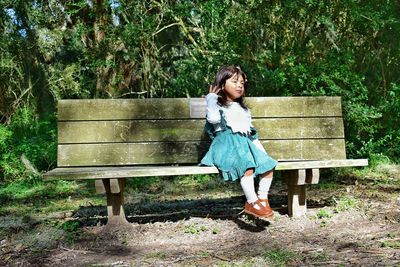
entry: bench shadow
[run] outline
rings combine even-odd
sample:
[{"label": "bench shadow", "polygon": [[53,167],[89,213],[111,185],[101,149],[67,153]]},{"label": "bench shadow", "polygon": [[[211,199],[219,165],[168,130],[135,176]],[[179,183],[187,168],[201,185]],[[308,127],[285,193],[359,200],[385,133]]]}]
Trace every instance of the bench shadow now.
[{"label": "bench shadow", "polygon": [[[124,207],[127,220],[132,223],[143,224],[159,222],[175,222],[196,217],[201,218],[208,218],[218,220],[230,220],[237,224],[239,228],[252,232],[260,232],[265,230],[271,223],[266,220],[262,220],[249,215],[241,214],[245,200],[244,196],[232,196],[234,197],[213,199],[207,198],[192,200],[187,200],[150,201],[138,203],[126,203]],[[91,206],[87,207],[81,207],[71,216],[76,220],[80,221],[82,225],[88,226],[103,225],[107,223],[107,214],[106,207],[102,206]],[[287,195],[270,195],[270,204],[274,211],[280,215],[287,215]]]}]

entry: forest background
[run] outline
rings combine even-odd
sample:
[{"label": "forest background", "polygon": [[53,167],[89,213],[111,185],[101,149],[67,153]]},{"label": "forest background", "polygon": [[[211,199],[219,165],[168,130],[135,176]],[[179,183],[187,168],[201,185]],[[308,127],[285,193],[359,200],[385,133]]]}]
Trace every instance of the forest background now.
[{"label": "forest background", "polygon": [[0,185],[33,177],[56,166],[56,103],[58,99],[79,98],[122,98],[199,97],[205,94],[219,66],[226,64],[240,65],[250,78],[248,96],[342,96],[345,121],[347,153],[350,158],[369,157],[372,161],[387,160],[399,163],[400,156],[400,1],[378,0],[320,0],[267,1],[257,0],[212,0],[208,1],[168,0],[125,1],[121,0],[80,0],[72,1],[50,0],[0,0]]}]

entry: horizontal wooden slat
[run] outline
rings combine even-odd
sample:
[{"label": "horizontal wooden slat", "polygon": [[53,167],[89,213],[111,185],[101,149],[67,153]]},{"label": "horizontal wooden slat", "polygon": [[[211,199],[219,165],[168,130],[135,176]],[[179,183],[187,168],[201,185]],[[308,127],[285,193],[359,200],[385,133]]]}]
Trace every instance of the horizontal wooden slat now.
[{"label": "horizontal wooden slat", "polygon": [[[262,117],[328,117],[335,116],[339,117],[342,116],[341,103],[341,97],[328,97],[322,96],[320,97],[246,97],[245,101],[248,107],[250,108],[253,118]],[[206,113],[206,104],[204,99],[194,98],[191,101],[191,107],[190,114],[192,118],[204,118]]]},{"label": "horizontal wooden slat", "polygon": [[[94,166],[156,164],[179,164],[198,163],[207,150],[209,144],[206,142],[161,142],[157,143],[117,143],[95,144],[82,144],[58,145],[58,166]],[[344,139],[312,139],[310,140],[265,140],[261,142],[272,157],[279,160],[295,160],[346,159],[344,147]]]},{"label": "horizontal wooden slat", "polygon": [[136,120],[134,121],[90,121],[68,122],[59,122],[58,127],[58,143],[84,143],[107,142],[141,142],[166,141],[204,140],[206,136],[203,130],[205,121],[201,120]]},{"label": "horizontal wooden slat", "polygon": [[344,127],[342,118],[332,117],[327,118],[284,118],[262,119],[254,119],[253,123],[261,139],[296,139],[319,138],[344,138]]},{"label": "horizontal wooden slat", "polygon": [[[124,142],[141,142],[164,141],[195,141],[207,139],[203,130],[205,124],[204,120],[136,120],[134,121],[87,121],[59,122],[58,129],[58,143],[66,144],[71,143]],[[320,138],[344,138],[343,122],[341,118],[330,118],[287,118],[255,119],[253,122],[258,131],[260,138],[265,139],[297,139]]]},{"label": "horizontal wooden slat", "polygon": [[[162,99],[97,99],[75,100],[60,100],[58,103],[58,119],[62,121],[71,120],[112,120],[145,119],[198,118],[205,118],[205,114],[206,106],[204,98],[164,98]],[[340,97],[248,97],[246,100],[254,118],[259,117],[318,117],[341,116],[341,104]]]},{"label": "horizontal wooden slat", "polygon": [[344,139],[312,139],[308,140],[260,140],[266,150],[269,154],[273,158],[280,161],[307,160],[319,160],[346,159],[345,147],[345,143]]},{"label": "horizontal wooden slat", "polygon": [[58,100],[58,120],[62,121],[69,120],[113,120],[136,119],[164,119],[185,118],[189,118],[190,114],[189,105],[189,99],[179,98],[167,98],[163,99],[102,99],[68,100]]},{"label": "horizontal wooden slat", "polygon": [[[145,167],[91,167],[57,168],[44,174],[44,178],[48,180],[67,179],[71,180],[84,179],[97,179],[129,177],[138,177],[161,176],[181,175],[204,174],[215,174],[219,172],[215,167],[193,166],[159,166],[153,167],[149,166]],[[368,159],[354,159],[352,160],[335,160],[313,161],[285,162],[279,162],[275,170],[313,169],[320,168],[345,167],[368,166]]]}]

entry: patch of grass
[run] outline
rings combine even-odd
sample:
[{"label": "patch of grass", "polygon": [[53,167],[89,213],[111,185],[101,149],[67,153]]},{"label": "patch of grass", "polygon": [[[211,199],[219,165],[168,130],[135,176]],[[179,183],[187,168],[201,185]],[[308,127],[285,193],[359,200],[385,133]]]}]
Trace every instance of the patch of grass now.
[{"label": "patch of grass", "polygon": [[22,253],[27,253],[31,252],[38,255],[43,255],[44,251],[55,248],[60,241],[65,240],[66,232],[62,229],[60,227],[56,227],[52,224],[48,223],[42,223],[30,227],[29,229],[25,228],[13,234],[9,239],[9,245]]},{"label": "patch of grass", "polygon": [[27,231],[34,227],[34,225],[38,222],[30,216],[25,215],[23,216],[8,215],[8,216],[1,217],[0,224],[0,237],[15,233],[22,231]]},{"label": "patch of grass", "polygon": [[286,265],[289,261],[293,261],[300,257],[299,256],[296,252],[295,252],[284,249],[275,249],[268,251],[263,254],[263,257],[268,259],[272,265],[273,266],[286,266]]},{"label": "patch of grass", "polygon": [[211,256],[211,253],[207,251],[202,251],[198,253],[198,256],[201,257],[207,257]]},{"label": "patch of grass", "polygon": [[340,176],[354,176],[358,179],[362,181],[363,180],[372,180],[379,184],[383,183],[384,184],[395,184],[400,185],[400,165],[392,162],[386,157],[382,157],[374,158],[374,157],[370,159],[368,167],[360,168],[356,169],[352,168],[342,168],[336,173]]},{"label": "patch of grass", "polygon": [[387,247],[395,249],[400,249],[400,240],[386,240],[381,243],[381,247]]},{"label": "patch of grass", "polygon": [[311,255],[312,260],[315,261],[320,262],[324,262],[328,260],[329,260],[329,258],[328,254],[324,251],[321,251],[317,252]]},{"label": "patch of grass", "polygon": [[184,233],[196,234],[200,234],[200,233],[208,230],[207,226],[194,224],[188,224],[190,225],[185,225],[184,229]]},{"label": "patch of grass", "polygon": [[80,183],[73,181],[65,181],[62,180],[58,181],[49,182],[39,181],[34,183],[23,181],[17,181],[6,185],[0,189],[0,202],[6,202],[12,200],[23,200],[35,198],[64,198],[70,195],[85,195],[88,193],[88,189],[85,183]]},{"label": "patch of grass", "polygon": [[390,238],[395,238],[396,236],[396,234],[391,232],[387,234],[387,237]]},{"label": "patch of grass", "polygon": [[262,266],[265,264],[261,265],[260,264],[262,263],[258,262],[254,262],[256,261],[252,259],[245,259],[247,260],[242,260],[228,263],[224,261],[221,261],[217,262],[215,266],[218,267],[249,267],[258,266]]},{"label": "patch of grass", "polygon": [[138,178],[131,179],[127,179],[127,183],[126,187],[135,190],[140,191],[157,192],[161,190],[160,186],[161,178],[159,177],[136,177]]},{"label": "patch of grass", "polygon": [[328,225],[329,221],[329,219],[333,217],[333,216],[332,212],[326,209],[323,208],[319,210],[316,215],[317,219],[321,219],[320,223],[320,227],[324,227]]},{"label": "patch of grass", "polygon": [[322,219],[320,223],[320,227],[326,227],[328,224],[329,223],[328,220],[324,218],[325,219]]},{"label": "patch of grass", "polygon": [[79,221],[67,221],[62,224],[61,224],[60,228],[65,231],[66,235],[66,240],[69,244],[73,244],[74,243],[76,239],[80,237],[82,233],[81,229],[80,225],[81,226]]},{"label": "patch of grass", "polygon": [[333,216],[331,212],[323,208],[319,210],[317,214],[316,214],[319,219],[328,218],[332,218],[332,216]]},{"label": "patch of grass", "polygon": [[148,259],[158,259],[162,260],[166,259],[167,256],[166,253],[162,252],[152,252],[146,255],[147,260]]},{"label": "patch of grass", "polygon": [[36,182],[28,181],[17,181],[3,186],[0,190],[0,215],[14,214],[15,215],[23,215],[31,213],[36,215],[42,213],[47,214],[51,212],[55,212],[78,209],[82,204],[82,201],[88,202],[90,201],[92,205],[105,202],[104,196],[95,195],[93,181],[86,182],[64,181],[59,181],[45,182],[41,180]]},{"label": "patch of grass", "polygon": [[320,182],[319,184],[313,185],[311,186],[324,190],[335,190],[339,188],[340,186],[336,183],[338,182],[325,181],[327,182]]},{"label": "patch of grass", "polygon": [[359,204],[358,200],[351,196],[344,196],[336,200],[336,205],[334,209],[335,212],[339,212],[346,211],[348,210],[357,208]]},{"label": "patch of grass", "polygon": [[400,239],[396,238],[396,233],[391,232],[387,234],[388,240],[385,240],[381,242],[381,247],[386,247],[395,249],[399,249],[400,247]]}]

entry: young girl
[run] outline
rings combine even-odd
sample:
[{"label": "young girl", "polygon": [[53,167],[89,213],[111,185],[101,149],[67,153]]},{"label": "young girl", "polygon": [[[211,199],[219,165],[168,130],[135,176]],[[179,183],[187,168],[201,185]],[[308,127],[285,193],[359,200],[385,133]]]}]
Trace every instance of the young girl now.
[{"label": "young girl", "polygon": [[[201,161],[201,165],[214,166],[218,168],[225,181],[240,179],[240,183],[247,200],[244,206],[244,212],[259,217],[271,217],[273,214],[268,202],[268,194],[273,176],[273,169],[278,163],[266,153],[258,138],[256,131],[252,124],[252,120],[250,111],[246,106],[244,102],[245,89],[246,85],[246,75],[239,67],[231,66],[224,66],[219,69],[216,75],[214,83],[209,89],[209,93],[206,97],[207,107],[206,126],[206,130],[213,141],[207,153]],[[260,180],[257,195],[255,191],[254,178],[256,175],[260,175]]]}]

